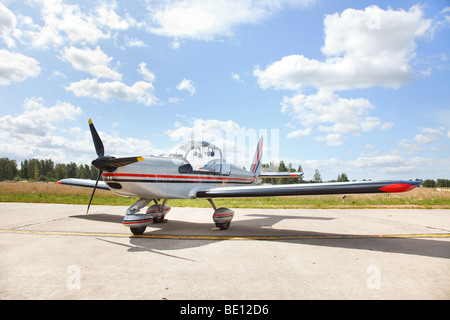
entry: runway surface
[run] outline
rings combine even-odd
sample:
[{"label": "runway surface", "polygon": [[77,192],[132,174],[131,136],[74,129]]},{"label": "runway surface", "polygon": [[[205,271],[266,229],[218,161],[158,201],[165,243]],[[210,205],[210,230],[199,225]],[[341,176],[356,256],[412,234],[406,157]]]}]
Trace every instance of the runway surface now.
[{"label": "runway surface", "polygon": [[168,223],[150,225],[143,236],[135,237],[121,223],[127,207],[92,206],[89,215],[84,214],[86,206],[45,204],[0,203],[0,299],[258,299],[450,299],[450,210],[395,209],[391,210],[328,210],[306,209],[279,210],[271,209],[236,209],[230,229],[225,231],[213,231],[212,208],[173,208],[166,217]]}]

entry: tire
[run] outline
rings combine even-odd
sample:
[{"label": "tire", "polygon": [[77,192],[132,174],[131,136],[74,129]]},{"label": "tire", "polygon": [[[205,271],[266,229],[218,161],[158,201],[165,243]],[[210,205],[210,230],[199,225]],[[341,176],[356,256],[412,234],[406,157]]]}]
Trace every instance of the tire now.
[{"label": "tire", "polygon": [[164,220],[164,216],[160,216],[162,217],[153,217],[153,223],[163,223],[165,219]]},{"label": "tire", "polygon": [[146,226],[142,226],[144,227],[138,227],[130,228],[130,229],[134,236],[135,235],[141,235],[145,232],[146,228]]},{"label": "tire", "polygon": [[219,228],[221,230],[227,230],[230,226],[231,222],[227,222],[225,223],[217,223],[215,224],[217,228]]}]

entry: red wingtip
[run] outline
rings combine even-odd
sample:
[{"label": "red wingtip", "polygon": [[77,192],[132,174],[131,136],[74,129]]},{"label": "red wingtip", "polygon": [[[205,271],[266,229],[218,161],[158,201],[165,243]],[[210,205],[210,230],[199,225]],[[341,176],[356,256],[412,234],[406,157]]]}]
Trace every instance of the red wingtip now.
[{"label": "red wingtip", "polygon": [[390,193],[400,193],[410,191],[415,188],[416,188],[416,185],[403,183],[395,183],[397,184],[393,184],[380,188],[379,190]]},{"label": "red wingtip", "polygon": [[58,181],[58,184],[62,184],[62,182],[60,181]]}]

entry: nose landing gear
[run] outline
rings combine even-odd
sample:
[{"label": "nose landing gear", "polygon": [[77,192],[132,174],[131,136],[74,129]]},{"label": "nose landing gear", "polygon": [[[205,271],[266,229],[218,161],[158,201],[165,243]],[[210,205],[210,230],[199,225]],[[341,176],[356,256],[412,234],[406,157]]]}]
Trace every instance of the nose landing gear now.
[{"label": "nose landing gear", "polygon": [[171,210],[171,207],[164,204],[168,201],[167,200],[166,198],[165,200],[163,200],[162,204],[156,203],[152,205],[147,209],[146,214],[151,215],[154,223],[161,223],[165,222],[164,216]]},{"label": "nose landing gear", "polygon": [[170,211],[171,207],[166,205],[165,204],[167,200],[164,200],[162,204],[160,204],[155,200],[155,204],[152,205],[146,210],[146,214],[138,214],[139,211],[148,204],[152,200],[143,199],[141,198],[135,203],[127,209],[126,214],[123,220],[123,225],[129,227],[131,232],[135,235],[142,235],[145,231],[147,226],[152,223],[161,223],[165,221],[164,216]]}]

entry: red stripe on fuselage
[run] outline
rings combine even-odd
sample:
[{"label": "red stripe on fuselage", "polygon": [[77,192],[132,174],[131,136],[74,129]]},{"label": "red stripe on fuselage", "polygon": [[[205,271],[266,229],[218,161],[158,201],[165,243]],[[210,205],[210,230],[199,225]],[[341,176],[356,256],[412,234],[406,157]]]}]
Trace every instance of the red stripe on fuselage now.
[{"label": "red stripe on fuselage", "polygon": [[105,177],[129,177],[144,178],[148,178],[181,179],[187,179],[202,180],[225,181],[241,181],[250,182],[254,180],[254,176],[251,178],[246,179],[242,178],[219,177],[207,176],[192,176],[186,175],[182,176],[178,175],[166,175],[146,174],[142,174],[122,173],[103,173],[102,176]]}]

